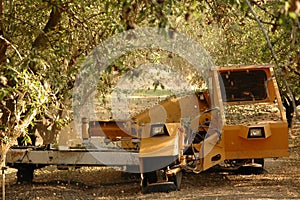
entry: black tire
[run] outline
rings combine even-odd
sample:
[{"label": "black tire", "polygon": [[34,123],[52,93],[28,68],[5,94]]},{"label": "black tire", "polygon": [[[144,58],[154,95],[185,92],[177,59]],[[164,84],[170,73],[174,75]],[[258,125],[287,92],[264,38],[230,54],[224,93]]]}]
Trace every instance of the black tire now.
[{"label": "black tire", "polygon": [[143,174],[143,177],[141,181],[141,185],[142,189],[148,186],[148,184],[155,183],[157,182],[157,175],[155,171],[151,171],[153,172],[148,172]]},{"label": "black tire", "polygon": [[177,189],[178,190],[182,189],[181,188],[182,176],[182,171],[179,172],[172,176],[168,178],[170,182],[173,182]]},{"label": "black tire", "polygon": [[150,183],[156,183],[158,179],[157,180],[157,176],[156,171],[152,171],[152,172],[145,173],[145,174],[147,178],[148,183],[152,184]]},{"label": "black tire", "polygon": [[244,175],[257,174],[257,175],[259,174],[263,174],[265,172],[264,167],[264,160],[263,158],[261,159],[254,159],[254,163],[259,164],[262,166],[260,167],[248,166],[244,166],[240,167],[238,171],[239,173]]},{"label": "black tire", "polygon": [[21,165],[17,167],[18,171],[17,172],[17,182],[20,183],[32,183],[34,176],[34,171],[35,167],[33,165],[27,164],[23,164],[25,165]]},{"label": "black tire", "polygon": [[264,167],[264,159],[262,158],[260,159],[254,159],[254,163],[261,164],[263,169]]}]

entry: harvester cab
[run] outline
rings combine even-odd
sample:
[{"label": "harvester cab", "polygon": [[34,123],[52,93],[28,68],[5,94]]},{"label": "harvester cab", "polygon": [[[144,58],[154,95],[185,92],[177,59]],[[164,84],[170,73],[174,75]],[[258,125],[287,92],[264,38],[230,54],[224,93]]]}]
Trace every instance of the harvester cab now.
[{"label": "harvester cab", "polygon": [[221,88],[222,100],[224,107],[225,120],[222,133],[226,155],[224,166],[236,168],[243,166],[259,166],[263,167],[264,163],[264,158],[274,158],[288,156],[288,126],[283,106],[276,81],[273,66],[266,65],[260,66],[248,66],[231,68],[229,67],[222,67],[218,69]]},{"label": "harvester cab", "polygon": [[[166,122],[161,124],[152,124],[150,133],[158,133],[142,138],[139,148],[142,173],[143,169],[147,169],[143,177],[142,188],[147,188],[148,185],[154,186],[158,179],[157,171],[146,166],[153,166],[163,172],[165,182],[173,181],[177,189],[181,188],[178,180],[181,175],[181,170],[199,173],[217,165],[229,169],[243,169],[245,173],[258,173],[263,171],[264,163],[264,158],[276,158],[288,155],[288,128],[284,110],[274,74],[273,67],[264,65],[260,66],[229,67],[220,67],[212,69],[213,73],[209,82],[211,90],[204,91],[196,95],[196,100],[193,100],[193,95],[168,100],[158,105],[170,116]],[[150,110],[143,113],[135,118],[137,125],[147,121]],[[181,111],[189,109],[190,116],[180,115]],[[158,117],[162,114],[154,107]],[[154,163],[163,163],[164,167],[158,166]],[[162,188],[161,182],[158,188]]]}]

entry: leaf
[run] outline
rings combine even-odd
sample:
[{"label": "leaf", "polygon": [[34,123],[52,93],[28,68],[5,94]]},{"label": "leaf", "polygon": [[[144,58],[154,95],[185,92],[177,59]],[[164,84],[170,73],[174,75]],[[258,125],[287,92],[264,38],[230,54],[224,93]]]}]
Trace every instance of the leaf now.
[{"label": "leaf", "polygon": [[158,80],[153,83],[154,89],[155,92],[158,86],[159,86],[160,82]]},{"label": "leaf", "polygon": [[294,12],[289,12],[289,15],[292,19],[296,19],[297,17],[296,13]]},{"label": "leaf", "polygon": [[4,76],[0,76],[0,83],[5,86],[7,85],[8,81],[8,79]]}]

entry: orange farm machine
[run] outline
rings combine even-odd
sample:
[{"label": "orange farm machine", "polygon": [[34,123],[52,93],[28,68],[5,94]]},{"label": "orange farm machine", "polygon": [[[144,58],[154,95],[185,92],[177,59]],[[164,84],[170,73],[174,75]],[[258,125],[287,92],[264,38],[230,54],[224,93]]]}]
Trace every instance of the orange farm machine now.
[{"label": "orange farm machine", "polygon": [[[141,174],[141,188],[143,192],[154,190],[179,190],[181,185],[182,171],[200,173],[217,165],[230,169],[236,169],[247,166],[252,169],[261,170],[264,166],[264,158],[275,158],[288,156],[288,126],[272,65],[253,65],[247,66],[217,67],[211,70],[212,75],[208,82],[212,89],[199,92],[195,94],[169,98],[127,120],[108,120],[102,121],[83,118],[81,123],[82,145],[58,147],[53,145],[41,146],[24,146],[16,145],[9,150],[6,161],[7,165],[18,169],[18,181],[32,181],[35,169],[50,165],[65,166],[110,166],[119,167],[128,172]],[[102,142],[105,148],[97,147],[96,142]]]}]

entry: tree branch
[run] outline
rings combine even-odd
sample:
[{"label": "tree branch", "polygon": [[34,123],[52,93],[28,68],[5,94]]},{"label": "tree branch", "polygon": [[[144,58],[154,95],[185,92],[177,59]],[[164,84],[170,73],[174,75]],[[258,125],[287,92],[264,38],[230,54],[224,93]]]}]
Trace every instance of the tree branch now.
[{"label": "tree branch", "polygon": [[249,1],[250,0],[245,0],[250,10],[254,17],[261,29],[267,42],[270,49],[273,57],[277,66],[279,66],[278,60],[274,50],[271,43],[270,39],[263,25],[254,11]]},{"label": "tree branch", "polygon": [[[6,53],[8,45],[4,40],[0,40],[0,64],[6,60]],[[3,33],[1,29],[0,31],[0,35],[2,38]]]},{"label": "tree branch", "polygon": [[1,35],[0,34],[0,39],[6,42],[6,45],[7,47],[10,46],[15,50],[20,59],[20,60],[24,60],[23,59],[21,55],[15,46],[9,41]]},{"label": "tree branch", "polygon": [[[249,1],[250,0],[245,0],[252,14],[254,15],[255,19],[260,27],[263,33],[265,38],[267,41],[269,47],[272,53],[272,55],[275,61],[277,67],[279,67],[279,63],[277,57],[273,48],[269,37],[263,25],[260,21],[258,17],[254,11]],[[292,98],[292,103],[295,111],[296,109],[296,105],[294,96],[288,84],[287,80],[283,77],[284,84],[286,85],[287,90],[289,94]],[[298,113],[296,110],[296,118],[299,118]],[[280,70],[282,69],[280,68],[279,68]]]},{"label": "tree branch", "polygon": [[[260,19],[258,20],[263,24],[265,24],[274,26],[278,25],[276,23],[268,22],[264,21]],[[252,20],[256,20],[254,16],[254,18],[248,15],[247,17]]]},{"label": "tree branch", "polygon": [[[6,42],[2,40],[0,40],[0,64],[6,60],[6,54],[7,48],[8,46]],[[2,18],[3,20],[4,18],[4,1],[2,0],[0,0],[0,36],[4,35],[3,28]]]},{"label": "tree branch", "polygon": [[274,14],[267,11],[267,9],[262,7],[259,3],[255,1],[251,1],[253,4],[266,13],[270,15],[274,18],[275,18],[275,15]]},{"label": "tree branch", "polygon": [[288,69],[294,73],[295,74],[299,76],[300,76],[300,73],[299,72],[295,70],[291,67],[288,65],[287,64]]},{"label": "tree branch", "polygon": [[36,39],[35,40],[32,46],[34,48],[42,50],[46,48],[47,44],[47,38],[45,35],[49,32],[55,29],[56,26],[59,22],[61,18],[61,10],[57,7],[52,7],[52,8],[48,21],[43,30],[43,33],[40,33]]},{"label": "tree branch", "polygon": [[58,8],[61,12],[65,12],[70,16],[81,24],[82,24],[83,27],[87,28],[86,24],[76,16],[74,11],[70,9],[66,8],[62,5],[54,1],[49,0],[45,0],[43,1],[48,3],[54,7]]}]

